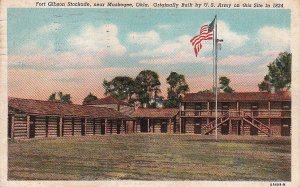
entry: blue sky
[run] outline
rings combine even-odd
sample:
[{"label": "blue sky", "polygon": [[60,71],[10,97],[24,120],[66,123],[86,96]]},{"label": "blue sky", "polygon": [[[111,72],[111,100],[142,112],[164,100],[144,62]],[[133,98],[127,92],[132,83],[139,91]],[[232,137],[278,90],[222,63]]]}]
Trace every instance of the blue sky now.
[{"label": "blue sky", "polygon": [[[8,39],[9,95],[14,96],[33,97],[39,99],[46,99],[51,92],[61,90],[72,94],[75,102],[79,103],[90,91],[99,96],[103,96],[102,82],[104,78],[109,80],[115,76],[126,75],[134,77],[143,69],[150,69],[159,73],[162,84],[163,95],[166,89],[165,79],[171,71],[176,71],[185,75],[192,92],[210,88],[212,67],[211,50],[211,41],[204,42],[203,49],[197,59],[193,53],[193,49],[189,42],[190,38],[198,34],[200,26],[211,21],[216,13],[218,17],[218,36],[223,39],[222,49],[219,53],[219,74],[227,76],[232,80],[232,87],[239,91],[257,91],[257,83],[262,79],[267,70],[266,66],[281,52],[290,50],[289,40],[290,24],[290,10],[283,9],[279,10],[239,10],[221,9],[215,10],[181,9],[47,9],[8,9]],[[30,93],[32,82],[40,87],[34,93]],[[36,76],[42,77],[37,81]],[[20,92],[21,87],[25,92]]]}]

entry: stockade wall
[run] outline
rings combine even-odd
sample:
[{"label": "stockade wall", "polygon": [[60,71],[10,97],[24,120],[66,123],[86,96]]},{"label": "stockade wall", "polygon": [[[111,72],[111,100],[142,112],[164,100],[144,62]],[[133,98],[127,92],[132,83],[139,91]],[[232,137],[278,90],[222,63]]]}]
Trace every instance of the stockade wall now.
[{"label": "stockade wall", "polygon": [[110,134],[121,134],[126,132],[124,131],[129,129],[125,127],[126,121],[124,121],[113,119],[107,119],[106,130],[105,127],[105,119],[95,118],[97,119],[74,117],[62,117],[62,124],[60,124],[61,118],[56,116],[29,116],[25,114],[16,113],[8,115],[8,137],[11,138],[21,139],[30,138],[42,138],[46,137],[71,136],[91,135]]}]

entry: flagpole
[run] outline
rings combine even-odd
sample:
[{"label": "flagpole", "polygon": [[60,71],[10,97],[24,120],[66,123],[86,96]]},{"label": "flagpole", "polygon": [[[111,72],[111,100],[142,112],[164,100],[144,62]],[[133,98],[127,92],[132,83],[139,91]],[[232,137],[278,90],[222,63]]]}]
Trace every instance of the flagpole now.
[{"label": "flagpole", "polygon": [[214,42],[214,54],[215,52],[214,59],[214,74],[215,78],[214,76],[215,96],[215,137],[217,142],[218,140],[218,134],[217,129],[218,131],[217,126],[218,122],[217,121],[218,115],[217,111],[218,103],[217,104],[218,100],[218,85],[217,81],[218,83],[217,77],[218,79],[217,72],[217,44],[218,40],[217,35],[217,14],[215,17],[215,25]]}]

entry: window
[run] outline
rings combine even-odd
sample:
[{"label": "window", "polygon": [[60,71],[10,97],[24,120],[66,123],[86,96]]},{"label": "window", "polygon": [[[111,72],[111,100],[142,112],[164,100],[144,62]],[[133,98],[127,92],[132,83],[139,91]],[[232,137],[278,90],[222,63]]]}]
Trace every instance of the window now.
[{"label": "window", "polygon": [[251,109],[255,109],[253,110],[258,109],[258,104],[256,103],[252,103],[251,105]]},{"label": "window", "polygon": [[228,110],[229,108],[229,103],[222,103],[222,109],[224,110]]},{"label": "window", "polygon": [[282,105],[282,109],[285,110],[290,110],[291,108],[291,103],[289,102],[283,102]]}]

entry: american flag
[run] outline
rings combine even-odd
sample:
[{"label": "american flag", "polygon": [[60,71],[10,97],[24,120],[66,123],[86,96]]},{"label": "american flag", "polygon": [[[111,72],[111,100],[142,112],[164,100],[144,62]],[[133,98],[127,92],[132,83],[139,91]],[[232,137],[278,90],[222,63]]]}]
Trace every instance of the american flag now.
[{"label": "american flag", "polygon": [[211,40],[213,39],[213,35],[214,25],[215,19],[208,25],[203,25],[200,29],[200,33],[201,34],[197,35],[190,40],[191,43],[194,47],[194,51],[196,56],[196,58],[199,52],[202,47],[201,41],[202,42],[204,40]]}]

